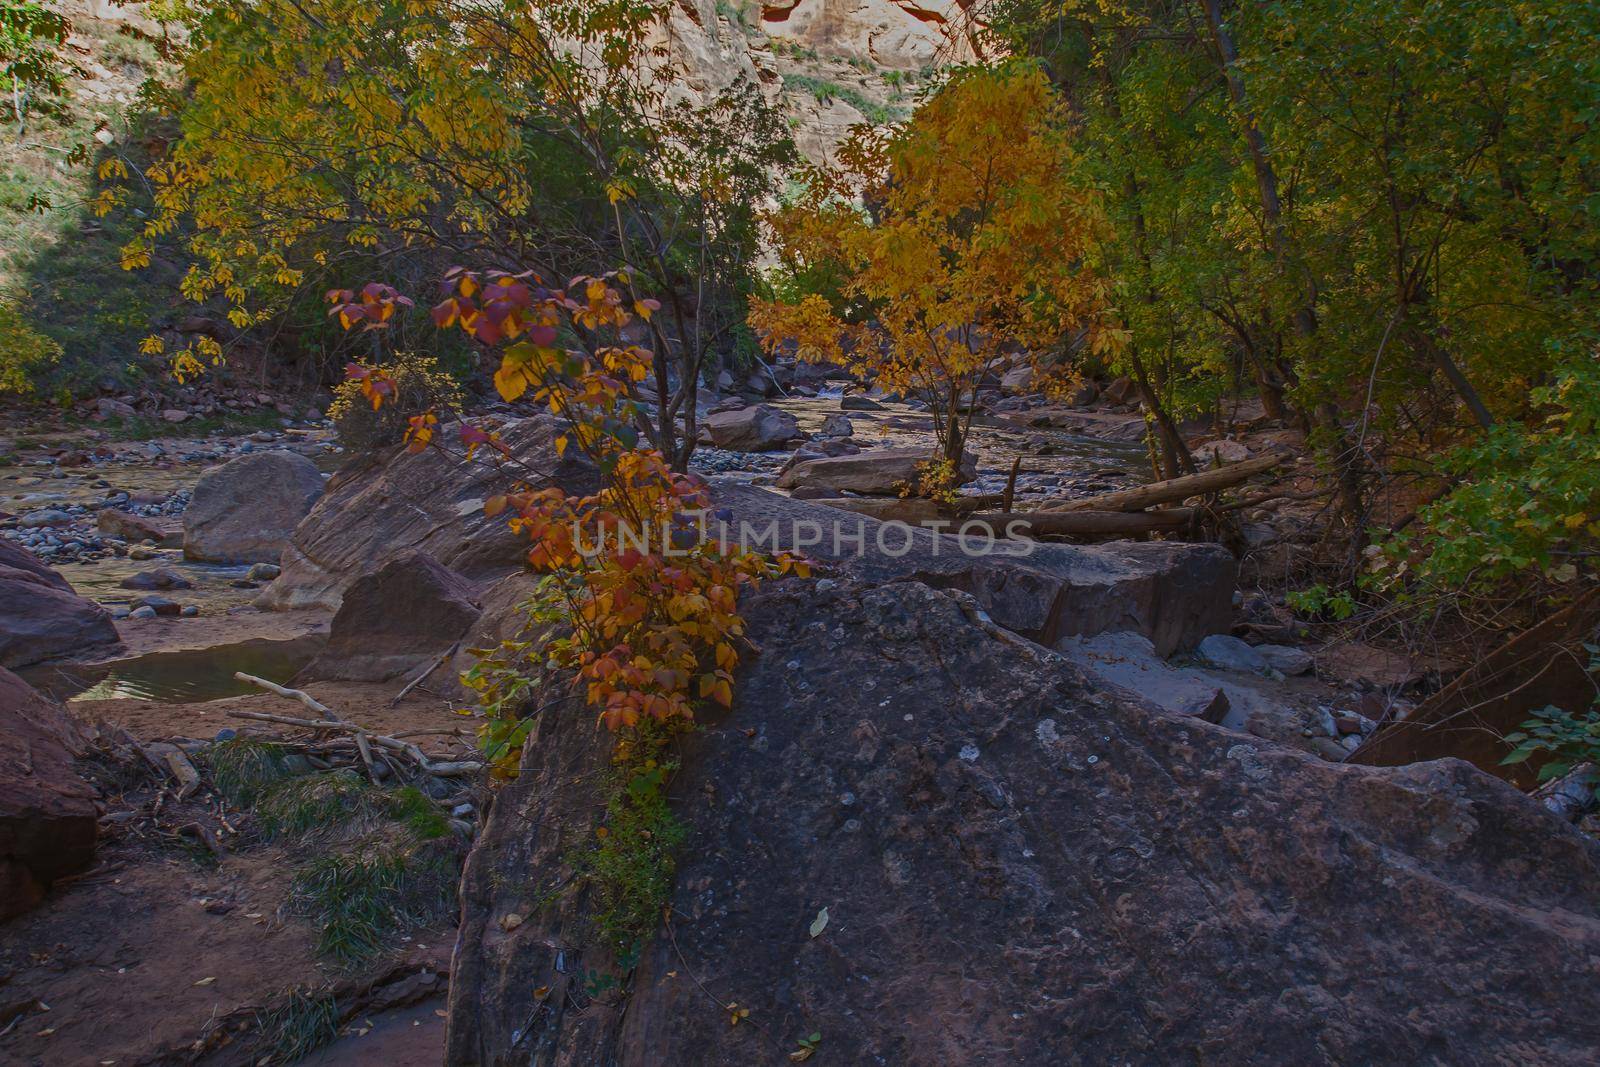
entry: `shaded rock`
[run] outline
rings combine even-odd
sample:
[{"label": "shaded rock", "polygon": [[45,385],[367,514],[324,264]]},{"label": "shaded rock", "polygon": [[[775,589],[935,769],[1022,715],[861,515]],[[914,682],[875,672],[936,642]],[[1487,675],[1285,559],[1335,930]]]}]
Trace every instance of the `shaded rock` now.
[{"label": "shaded rock", "polygon": [[[875,449],[853,455],[821,458],[798,463],[782,474],[776,484],[781,488],[792,489],[807,485],[824,485],[836,489],[872,495],[897,495],[902,485],[915,483],[920,475],[918,466],[930,462],[931,453],[925,449],[908,448],[904,449]],[[976,467],[970,458],[963,468],[964,480],[970,480]]]},{"label": "shaded rock", "polygon": [[323,477],[311,461],[295,453],[278,450],[247,454],[201,473],[184,516],[184,553],[188,558],[211,562],[277,562],[297,524],[306,516],[323,492]]},{"label": "shaded rock", "polygon": [[23,528],[31,528],[35,529],[47,527],[68,526],[75,522],[75,517],[70,513],[54,508],[36,509],[23,515],[18,520],[18,525]]},{"label": "shaded rock", "polygon": [[68,657],[80,657],[111,652],[121,645],[113,620],[99,604],[77,595],[63,578],[31,553],[5,540],[0,540],[0,667],[16,668]]},{"label": "shaded rock", "polygon": [[884,405],[866,396],[858,394],[851,394],[841,398],[839,406],[844,411],[864,411],[869,412],[886,410]]},{"label": "shaded rock", "polygon": [[849,437],[853,435],[853,424],[849,418],[842,414],[829,414],[825,418],[817,436],[825,438],[836,438]]},{"label": "shaded rock", "polygon": [[1414,657],[1358,642],[1345,642],[1329,646],[1315,654],[1315,664],[1320,671],[1335,680],[1347,684],[1364,685],[1376,688],[1403,688],[1420,681],[1433,671],[1441,669],[1444,665],[1424,657]]},{"label": "shaded rock", "polygon": [[718,447],[739,451],[767,451],[781,448],[788,442],[802,435],[797,420],[790,413],[765,404],[759,404],[732,410],[710,414],[703,421],[713,443]]},{"label": "shaded rock", "polygon": [[477,586],[422,552],[410,552],[355,580],[345,592],[341,605],[332,621],[327,645],[304,673],[305,678],[325,680],[382,681],[422,669],[428,662],[436,662],[479,618]]},{"label": "shaded rock", "polygon": [[132,601],[132,616],[141,618],[148,617],[139,613],[147,610],[156,616],[165,617],[178,617],[182,611],[182,606],[176,602],[162,596],[145,596]]},{"label": "shaded rock", "polygon": [[1303,675],[1311,671],[1314,665],[1314,658],[1302,649],[1281,645],[1266,644],[1254,646],[1254,652],[1270,667],[1287,676]]},{"label": "shaded rock", "polygon": [[[1200,639],[1222,627],[1231,615],[1236,569],[1232,556],[1221,546],[1157,542],[1113,542],[1085,545],[990,541],[985,537],[959,537],[915,526],[927,517],[928,501],[897,499],[879,501],[896,524],[718,479],[711,482],[714,505],[728,520],[712,532],[731,539],[743,537],[747,544],[792,548],[842,574],[874,581],[912,580],[971,593],[999,626],[1049,645],[1065,636],[1129,630],[1147,636],[1161,656],[1192,648]],[[851,500],[852,507],[870,503]]]},{"label": "shaded rock", "polygon": [[1240,639],[1226,634],[1213,634],[1202,640],[1197,647],[1197,656],[1212,667],[1224,670],[1257,673],[1266,669],[1267,663],[1257,650]]},{"label": "shaded rock", "polygon": [[1094,403],[1099,395],[1099,389],[1096,383],[1091,380],[1085,380],[1071,391],[1068,400],[1069,405],[1076,408],[1088,407]]},{"label": "shaded rock", "polygon": [[[465,462],[430,449],[413,455],[400,447],[363,457],[336,474],[316,506],[297,527],[281,558],[282,573],[257,599],[256,604],[271,611],[313,606],[337,609],[348,584],[406,550],[422,551],[457,573],[475,581],[499,577],[522,566],[527,540],[508,529],[503,517],[488,518],[482,513],[485,498],[508,489],[527,473],[485,462]],[[515,458],[574,494],[592,492],[598,483],[592,468],[569,450],[565,458],[554,458],[555,421],[543,416],[506,424],[499,432]]]},{"label": "shaded rock", "polygon": [[64,710],[46,699],[9,671],[0,667],[0,922],[36,906],[54,880],[88,869],[93,860],[97,829],[96,793],[77,774],[73,764],[86,745],[79,726]]},{"label": "shaded rock", "polygon": [[1119,377],[1111,382],[1105,389],[1102,395],[1108,402],[1114,405],[1122,405],[1130,403],[1138,397],[1138,389],[1134,382],[1128,377]]},{"label": "shaded rock", "polygon": [[161,412],[161,416],[164,422],[176,424],[184,422],[190,417],[190,413],[186,411],[178,409],[166,409]]},{"label": "shaded rock", "polygon": [[138,515],[110,508],[100,510],[96,518],[96,525],[101,534],[130,542],[152,541],[162,548],[177,548],[183,545],[183,531],[181,522],[177,520]]},{"label": "shaded rock", "polygon": [[183,589],[191,588],[193,583],[178,573],[166,568],[159,568],[131,575],[118,582],[121,588],[136,590]]},{"label": "shaded rock", "polygon": [[282,570],[277,564],[267,563],[256,563],[250,567],[246,575],[247,580],[254,582],[269,581],[278,577]]},{"label": "shaded rock", "polygon": [[1284,722],[1293,713],[1278,701],[1236,678],[1214,675],[1197,668],[1172,666],[1161,657],[1148,637],[1138,633],[1113,632],[1084,637],[1066,637],[1053,645],[1063,656],[1095,680],[1125,698],[1171,714],[1195,717],[1242,732],[1255,721]]},{"label": "shaded rock", "polygon": [[[567,882],[574,842],[592,839],[611,743],[584,714],[538,716],[517,778],[498,795],[462,878],[463,919],[450,978],[447,1064],[596,1064],[715,1067],[771,1062],[774,1038],[823,1030],[827,1062],[901,1064],[1173,1063],[1203,1055],[1224,1063],[1593,1063],[1600,1053],[1591,1015],[1600,984],[1591,960],[1600,954],[1600,847],[1508,786],[1453,760],[1394,770],[1342,765],[1109,698],[1049,653],[991,630],[964,601],[910,582],[872,589],[847,582],[771,585],[746,602],[751,638],[768,653],[742,663],[732,713],[681,739],[672,802],[687,831],[670,906],[673,931],[646,944],[623,993],[594,998],[585,977],[618,970],[611,952],[593,940],[592,898]],[[763,1027],[733,1026],[707,1003],[702,986],[746,1006]],[[831,920],[814,938],[807,929],[824,906]]]},{"label": "shaded rock", "polygon": [[1000,389],[1003,395],[1014,396],[1027,394],[1032,388],[1034,374],[1032,366],[1024,365],[1009,370],[1000,378]]}]

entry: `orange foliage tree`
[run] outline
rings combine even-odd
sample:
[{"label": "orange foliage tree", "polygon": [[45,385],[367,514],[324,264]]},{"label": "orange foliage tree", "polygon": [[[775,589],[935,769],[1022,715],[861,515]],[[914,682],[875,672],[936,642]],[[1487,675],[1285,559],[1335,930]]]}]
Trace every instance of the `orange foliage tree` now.
[{"label": "orange foliage tree", "polygon": [[[530,400],[563,421],[556,451],[578,450],[593,462],[601,475],[599,491],[582,497],[525,482],[484,504],[489,516],[504,515],[512,528],[529,537],[528,564],[547,576],[538,587],[531,615],[556,624],[542,643],[523,647],[527,663],[572,671],[585,701],[612,731],[650,723],[674,726],[692,721],[697,700],[731,705],[733,676],[745,630],[737,607],[742,587],[769,575],[809,573],[805,562],[787,554],[770,557],[725,545],[696,520],[710,506],[703,481],[674,471],[659,451],[640,446],[637,386],[651,375],[653,354],[627,338],[646,336],[640,325],[658,309],[654,301],[626,297],[624,274],[574,278],[564,286],[548,287],[533,273],[482,273],[456,268],[446,274],[447,297],[432,310],[440,328],[458,327],[480,342],[501,347],[495,386],[506,401]],[[346,328],[382,329],[409,300],[385,285],[330,292],[333,313]],[[455,432],[468,458],[482,449],[500,463],[515,460],[493,431],[462,421]],[[375,408],[395,400],[398,386],[383,370],[351,364],[348,372]],[[439,416],[432,411],[411,417],[406,439],[411,450],[445,446]],[[615,341],[568,349],[559,342],[576,329]],[[503,743],[494,752],[501,772],[513,771],[517,745]],[[490,740],[521,735],[504,722],[489,722],[484,731]]]},{"label": "orange foliage tree", "polygon": [[783,266],[776,299],[752,301],[751,320],[770,350],[791,343],[803,359],[844,362],[889,390],[924,393],[936,406],[935,426],[945,463],[958,468],[971,422],[969,398],[985,371],[1020,345],[1045,387],[1070,380],[1067,360],[1046,366],[1040,354],[1057,350],[1064,338],[1102,354],[1121,344],[1124,336],[1110,315],[1109,282],[1094,267],[1095,247],[1107,229],[1096,193],[1073,178],[1075,162],[1062,107],[1042,71],[1027,63],[959,72],[900,129],[886,132],[859,126],[839,151],[839,164],[803,171],[805,193],[768,219]]}]

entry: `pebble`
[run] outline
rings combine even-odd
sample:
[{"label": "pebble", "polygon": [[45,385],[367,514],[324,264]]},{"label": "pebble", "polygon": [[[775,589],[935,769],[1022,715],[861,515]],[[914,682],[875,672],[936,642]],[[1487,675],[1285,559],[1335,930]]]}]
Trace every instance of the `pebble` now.
[{"label": "pebble", "polygon": [[129,611],[129,617],[140,619],[148,619],[156,617],[156,611],[152,608],[148,606],[142,606]]}]

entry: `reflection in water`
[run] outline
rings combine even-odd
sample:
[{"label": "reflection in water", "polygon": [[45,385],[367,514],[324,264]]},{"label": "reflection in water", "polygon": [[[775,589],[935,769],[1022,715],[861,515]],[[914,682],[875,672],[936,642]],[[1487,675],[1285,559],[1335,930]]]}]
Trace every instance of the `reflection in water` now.
[{"label": "reflection in water", "polygon": [[326,641],[325,635],[311,635],[288,640],[256,639],[204,649],[156,653],[108,663],[61,668],[47,667],[24,673],[30,683],[56,700],[148,699],[168,703],[195,703],[258,692],[256,688],[233,678],[234,672],[242,672],[285,683],[311,660]]}]

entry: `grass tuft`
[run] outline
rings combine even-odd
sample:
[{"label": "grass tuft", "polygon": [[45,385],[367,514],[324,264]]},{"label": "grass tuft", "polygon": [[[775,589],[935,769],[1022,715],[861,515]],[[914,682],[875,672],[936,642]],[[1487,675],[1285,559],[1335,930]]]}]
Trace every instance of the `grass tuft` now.
[{"label": "grass tuft", "polygon": [[210,745],[205,751],[204,760],[215,788],[234,806],[245,807],[254,803],[272,788],[289,777],[284,749],[278,745],[249,738],[238,737]]},{"label": "grass tuft", "polygon": [[279,1006],[256,1014],[256,1025],[260,1035],[259,1046],[265,1053],[256,1060],[258,1064],[292,1064],[335,1040],[338,1035],[339,1009],[331,993],[316,993],[293,990]]},{"label": "grass tuft", "polygon": [[420,846],[413,842],[375,841],[353,852],[328,854],[310,862],[295,878],[290,895],[290,909],[311,919],[320,929],[318,951],[344,966],[354,966],[391,948],[392,935],[405,928],[429,924],[446,916],[455,903],[456,866],[447,850]]}]

